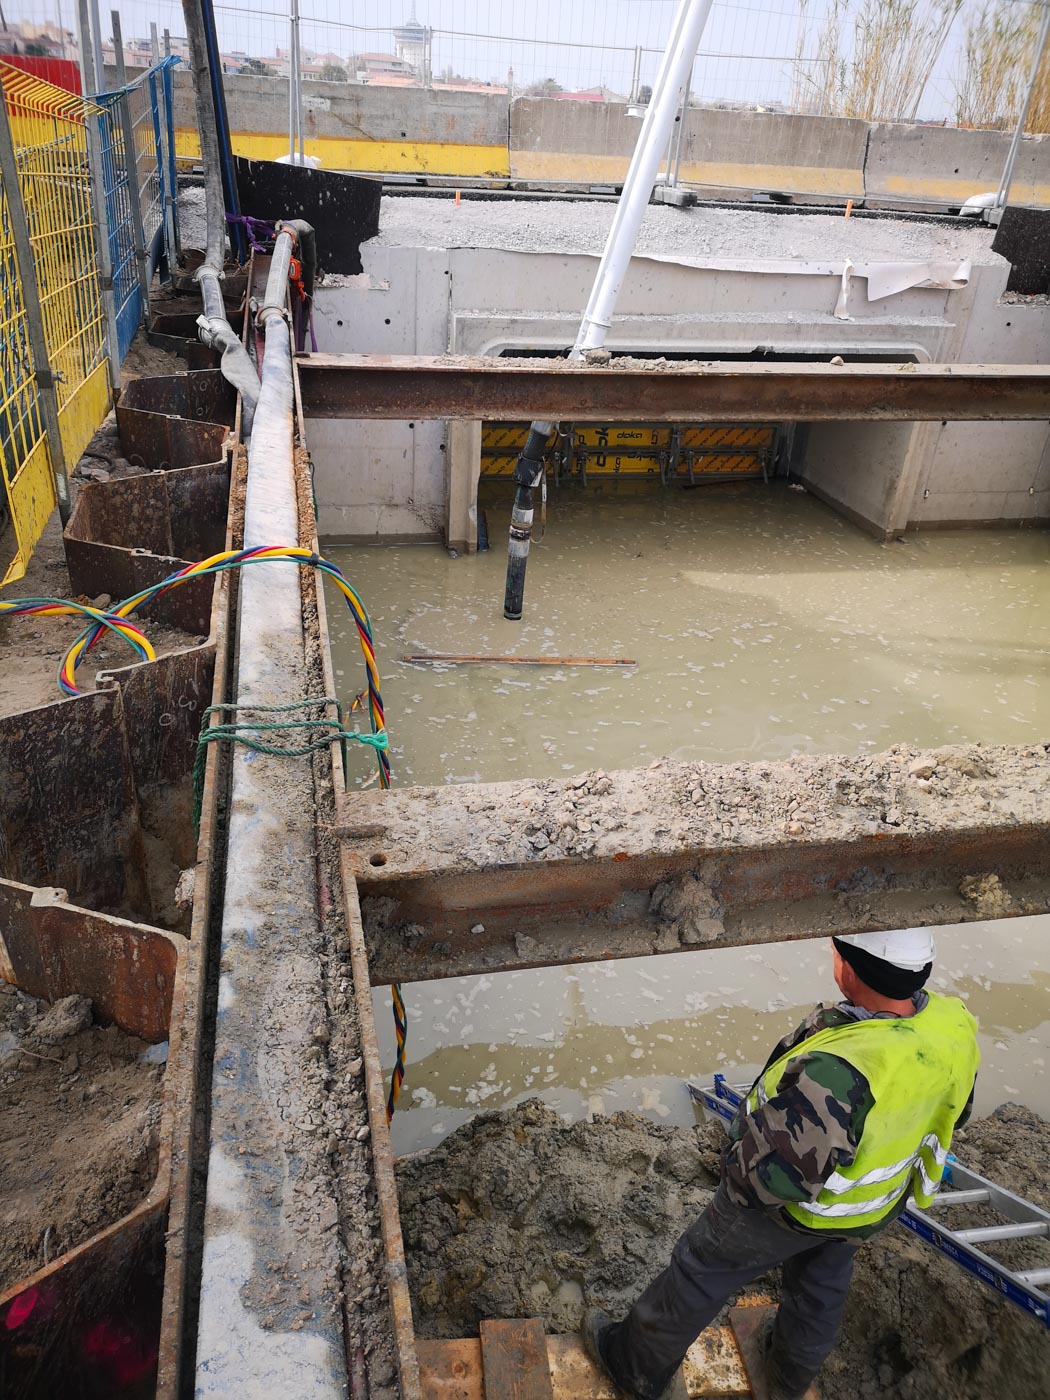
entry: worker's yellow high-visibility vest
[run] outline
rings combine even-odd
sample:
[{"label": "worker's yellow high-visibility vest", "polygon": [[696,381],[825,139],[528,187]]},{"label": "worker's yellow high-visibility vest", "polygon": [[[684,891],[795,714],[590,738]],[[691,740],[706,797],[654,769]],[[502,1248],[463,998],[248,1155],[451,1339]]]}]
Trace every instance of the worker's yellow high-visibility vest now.
[{"label": "worker's yellow high-visibility vest", "polygon": [[892,1211],[906,1192],[912,1193],[920,1206],[928,1206],[940,1185],[954,1127],[970,1095],[980,1058],[975,1034],[977,1022],[959,999],[930,993],[927,1005],[912,1017],[858,1021],[822,1030],[795,1047],[768,1068],[749,1092],[745,1106],[748,1114],[775,1095],[789,1061],[818,1050],[833,1054],[858,1069],[866,1078],[875,1101],[866,1118],[854,1162],[834,1170],[815,1199],[805,1203],[785,1202],[787,1214],[807,1228],[851,1230],[875,1224]]}]

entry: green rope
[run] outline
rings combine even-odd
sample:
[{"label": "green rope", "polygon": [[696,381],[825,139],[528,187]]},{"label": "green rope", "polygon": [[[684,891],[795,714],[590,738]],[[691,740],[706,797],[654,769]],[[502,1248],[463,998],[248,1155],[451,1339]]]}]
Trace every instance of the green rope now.
[{"label": "green rope", "polygon": [[[342,703],[336,698],[322,697],[283,705],[240,705],[233,703],[213,705],[204,710],[193,770],[193,811],[195,831],[199,834],[208,743],[227,740],[262,754],[284,757],[300,757],[323,751],[336,741],[340,743],[345,777],[347,762],[347,742],[356,742],[379,751],[386,751],[389,743],[387,731],[372,734],[346,728]],[[326,705],[335,706],[337,718],[308,719],[304,718],[268,723],[208,723],[214,714],[238,710],[264,714],[281,714]],[[294,746],[272,744],[250,736],[261,734],[292,731],[317,733],[316,737]]]}]

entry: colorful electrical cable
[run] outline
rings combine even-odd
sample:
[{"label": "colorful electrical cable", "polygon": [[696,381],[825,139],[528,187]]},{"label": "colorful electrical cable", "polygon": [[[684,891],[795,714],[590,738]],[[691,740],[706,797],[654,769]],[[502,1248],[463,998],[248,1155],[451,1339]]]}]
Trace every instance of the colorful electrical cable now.
[{"label": "colorful electrical cable", "polygon": [[[262,562],[285,562],[316,569],[330,577],[345,597],[356,627],[365,660],[370,723],[373,735],[387,734],[371,624],[364,603],[336,565],[308,549],[295,546],[270,546],[218,553],[190,565],[126,599],[107,611],[60,599],[35,598],[0,601],[0,615],[85,615],[92,623],[76,639],[63,659],[58,678],[60,687],[67,696],[82,694],[75,681],[78,667],[108,629],[123,637],[143,660],[155,660],[155,652],[141,628],[128,620],[137,609],[177,586],[197,578]],[[397,1049],[387,1104],[388,1121],[392,1117],[404,1078],[407,1024],[400,986],[395,984],[392,990]],[[387,750],[377,745],[375,749],[382,789],[390,788],[391,774]]]},{"label": "colorful electrical cable", "polygon": [[390,1122],[394,1113],[405,1075],[405,1047],[407,1039],[407,1018],[400,985],[396,983],[391,986],[392,998],[392,1007],[397,1047],[397,1054],[392,1072],[386,1107],[387,1121]]},{"label": "colorful electrical cable", "polygon": [[108,628],[128,643],[141,660],[156,660],[154,649],[139,626],[115,612],[97,608],[70,600],[48,597],[31,597],[6,600],[0,599],[0,616],[83,616],[92,619],[94,624],[93,630],[101,637]]},{"label": "colorful electrical cable", "polygon": [[[116,618],[127,618],[141,606],[189,580],[261,562],[287,562],[317,569],[330,577],[345,597],[359,635],[366,665],[370,719],[373,734],[386,729],[370,620],[361,599],[337,566],[306,548],[290,546],[262,546],[251,549],[222,552],[190,565],[124,600],[111,610]],[[64,659],[59,678],[60,686],[67,695],[80,694],[75,680],[77,667],[102,635],[102,624],[95,624],[77,638]],[[390,787],[390,765],[385,751],[377,750],[381,786]]]}]

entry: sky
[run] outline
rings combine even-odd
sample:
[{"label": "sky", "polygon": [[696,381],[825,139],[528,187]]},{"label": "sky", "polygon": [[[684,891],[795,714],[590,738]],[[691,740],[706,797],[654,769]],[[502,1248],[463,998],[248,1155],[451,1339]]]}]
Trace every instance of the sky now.
[{"label": "sky", "polygon": [[[643,45],[642,81],[652,83],[678,0],[415,0],[416,18],[433,29],[433,72],[438,76],[447,67],[462,76],[505,83],[511,66],[517,87],[551,76],[565,88],[586,88],[600,84],[626,95],[631,85],[634,45]],[[729,0],[713,5],[694,73],[693,92],[705,101],[787,102],[791,95],[793,66],[803,7],[814,39],[828,0]],[[304,47],[348,56],[351,52],[392,50],[391,26],[405,21],[413,10],[412,0],[300,0]],[[287,0],[231,0],[214,4],[221,48],[264,57],[288,41]],[[178,35],[184,32],[181,5],[165,0],[118,0],[124,38],[148,37],[150,20]],[[950,116],[954,106],[952,75],[959,61],[964,25],[960,15],[918,113],[927,118]],[[60,12],[67,27],[75,30],[75,0],[2,0],[7,18],[55,19]],[[108,30],[112,0],[99,0],[104,30]]]}]

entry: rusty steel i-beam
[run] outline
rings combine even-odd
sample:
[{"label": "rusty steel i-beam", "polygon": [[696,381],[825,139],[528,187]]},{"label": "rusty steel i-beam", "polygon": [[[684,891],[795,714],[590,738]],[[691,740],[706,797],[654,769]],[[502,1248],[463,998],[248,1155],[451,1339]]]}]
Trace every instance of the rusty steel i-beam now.
[{"label": "rusty steel i-beam", "polygon": [[298,360],[305,416],[326,418],[521,420],[751,422],[762,420],[822,421],[1019,420],[1050,419],[1050,368],[1038,365],[768,363],[725,361],[696,362],[614,361],[606,367],[542,359],[531,362],[490,357],[428,357],[307,353]]}]

